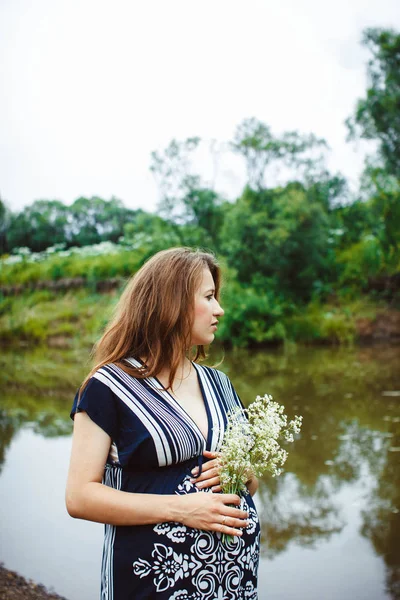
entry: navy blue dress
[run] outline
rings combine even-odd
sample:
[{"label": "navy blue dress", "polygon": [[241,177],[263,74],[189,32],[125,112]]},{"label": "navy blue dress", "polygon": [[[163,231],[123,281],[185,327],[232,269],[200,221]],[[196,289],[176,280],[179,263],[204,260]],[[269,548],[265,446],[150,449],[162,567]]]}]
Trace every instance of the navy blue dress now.
[{"label": "navy blue dress", "polygon": [[[130,376],[117,366],[110,364],[99,369],[90,380],[82,396],[78,408],[76,396],[71,414],[72,419],[77,410],[83,411],[111,437],[112,442],[104,474],[103,483],[116,489],[134,493],[167,494],[213,493],[209,490],[198,490],[190,481],[192,467],[201,465],[203,450],[218,451],[223,437],[229,411],[241,404],[239,399],[228,377],[218,370],[193,363],[196,369],[208,417],[208,435],[206,440],[194,421],[170,393],[164,390],[156,378],[138,379]],[[246,495],[242,501],[242,508],[250,513],[249,525],[241,537],[236,537],[230,542],[223,542],[220,533],[194,529],[177,522],[164,522],[153,525],[121,526],[105,525],[101,583],[101,600],[141,600],[153,598],[163,600],[253,600],[257,598],[257,577],[260,530],[257,513],[251,495]],[[133,366],[141,366],[135,359],[128,359]]]}]

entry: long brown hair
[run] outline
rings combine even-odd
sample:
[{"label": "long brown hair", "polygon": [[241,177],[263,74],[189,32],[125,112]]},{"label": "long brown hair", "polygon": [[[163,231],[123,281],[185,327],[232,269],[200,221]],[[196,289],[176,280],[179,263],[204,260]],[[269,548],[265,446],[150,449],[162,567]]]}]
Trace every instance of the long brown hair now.
[{"label": "long brown hair", "polygon": [[[195,291],[200,283],[203,269],[208,267],[213,278],[215,287],[215,297],[219,300],[221,275],[219,266],[213,254],[199,250],[183,247],[164,250],[151,257],[130,279],[114,311],[114,315],[94,349],[93,354],[95,365],[84,381],[80,389],[80,395],[93,374],[105,364],[114,363],[136,378],[141,378],[155,376],[165,368],[169,369],[169,388],[172,386],[177,370],[190,345],[190,339],[193,320]],[[131,357],[142,358],[146,361],[141,367],[136,368],[124,360]],[[204,346],[197,346],[193,360],[197,361],[206,356]]]}]

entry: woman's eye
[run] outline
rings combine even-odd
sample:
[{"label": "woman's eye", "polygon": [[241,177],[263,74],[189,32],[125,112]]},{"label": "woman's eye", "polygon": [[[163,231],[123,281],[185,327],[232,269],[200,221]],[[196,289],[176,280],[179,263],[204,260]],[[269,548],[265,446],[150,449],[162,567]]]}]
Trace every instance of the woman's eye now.
[{"label": "woman's eye", "polygon": [[209,294],[206,298],[209,300],[211,300],[214,296],[212,293],[210,296]]}]

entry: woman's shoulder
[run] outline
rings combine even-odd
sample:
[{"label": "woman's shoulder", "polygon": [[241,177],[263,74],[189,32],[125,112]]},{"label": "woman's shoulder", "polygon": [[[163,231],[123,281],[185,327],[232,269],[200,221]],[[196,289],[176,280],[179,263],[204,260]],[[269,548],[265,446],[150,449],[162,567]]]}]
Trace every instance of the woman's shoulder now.
[{"label": "woman's shoulder", "polygon": [[99,393],[107,395],[118,396],[118,390],[127,386],[128,381],[132,381],[131,377],[127,378],[127,374],[121,367],[114,363],[106,363],[95,370],[87,381],[83,393],[90,394],[97,394]]},{"label": "woman's shoulder", "polygon": [[137,385],[144,377],[135,377],[135,368],[139,371],[141,366],[139,362],[129,359],[130,360],[124,359],[123,363],[107,363],[98,368],[92,375],[89,381],[96,380],[115,391],[115,385],[118,389],[122,387],[130,388]]},{"label": "woman's shoulder", "polygon": [[88,383],[101,382],[109,387],[108,383],[112,380],[114,372],[117,375],[119,367],[113,363],[106,363],[94,371],[89,379]]},{"label": "woman's shoulder", "polygon": [[112,362],[106,363],[101,366],[92,374],[91,379],[94,378],[100,379],[105,376],[111,377],[115,376],[119,376],[123,374],[128,374],[134,376],[130,373],[136,369],[140,370],[141,366],[142,366],[140,362],[135,359],[131,358],[126,358],[118,362]]},{"label": "woman's shoulder", "polygon": [[113,363],[108,363],[101,366],[92,373],[85,386],[81,391],[79,404],[92,403],[97,406],[111,406],[119,410],[123,404],[128,404],[135,399],[143,396],[145,390],[139,379],[132,376],[117,364]]}]

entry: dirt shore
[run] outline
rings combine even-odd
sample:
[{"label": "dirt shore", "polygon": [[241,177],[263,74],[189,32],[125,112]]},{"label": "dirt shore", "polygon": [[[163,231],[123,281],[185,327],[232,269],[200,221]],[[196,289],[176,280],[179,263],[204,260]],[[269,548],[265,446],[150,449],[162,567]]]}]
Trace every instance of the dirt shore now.
[{"label": "dirt shore", "polygon": [[3,563],[0,563],[0,600],[66,600],[66,598],[60,596],[52,591],[48,591],[43,585],[35,583],[30,580],[27,580],[15,572],[9,570],[4,567]]}]

